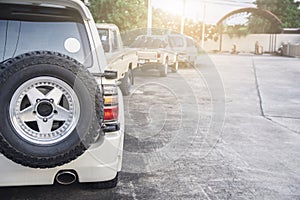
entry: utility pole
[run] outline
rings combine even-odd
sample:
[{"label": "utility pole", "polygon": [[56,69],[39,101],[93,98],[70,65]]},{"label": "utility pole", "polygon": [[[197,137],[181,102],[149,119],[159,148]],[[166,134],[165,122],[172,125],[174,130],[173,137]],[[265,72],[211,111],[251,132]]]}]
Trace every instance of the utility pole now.
[{"label": "utility pole", "polygon": [[148,16],[147,29],[147,33],[148,35],[152,35],[152,0],[148,0]]},{"label": "utility pole", "polygon": [[182,10],[181,21],[181,28],[180,33],[183,34],[184,34],[185,19],[185,12],[186,4],[186,0],[182,0],[183,2]]},{"label": "utility pole", "polygon": [[204,49],[204,45],[205,31],[205,27],[206,13],[206,4],[204,1],[203,10],[203,15],[202,30],[202,36],[201,45],[202,49]]}]

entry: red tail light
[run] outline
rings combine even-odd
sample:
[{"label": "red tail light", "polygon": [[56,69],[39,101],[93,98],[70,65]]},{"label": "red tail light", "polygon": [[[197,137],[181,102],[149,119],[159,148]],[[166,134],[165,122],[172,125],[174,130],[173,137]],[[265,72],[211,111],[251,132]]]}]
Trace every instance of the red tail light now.
[{"label": "red tail light", "polygon": [[157,57],[158,59],[162,56],[161,55],[160,53],[157,53]]},{"label": "red tail light", "polygon": [[107,123],[119,121],[118,120],[119,111],[118,104],[118,94],[117,87],[112,85],[104,85],[104,122],[109,122]]},{"label": "red tail light", "polygon": [[118,106],[113,106],[115,107],[105,107],[104,110],[104,121],[114,121],[118,120],[118,114],[119,114],[118,110]]}]

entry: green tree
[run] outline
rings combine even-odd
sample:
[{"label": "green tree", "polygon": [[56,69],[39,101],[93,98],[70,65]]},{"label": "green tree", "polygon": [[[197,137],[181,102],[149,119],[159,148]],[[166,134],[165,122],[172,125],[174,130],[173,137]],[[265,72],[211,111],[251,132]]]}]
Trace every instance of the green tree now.
[{"label": "green tree", "polygon": [[[90,0],[90,9],[96,22],[105,23],[112,23],[117,25],[120,29],[122,33],[123,39],[124,44],[129,45],[132,41],[138,35],[147,33],[147,13],[148,9],[147,0]],[[171,31],[174,33],[179,33],[180,31],[181,16],[169,13],[157,8],[153,8],[153,14],[152,19],[153,27],[152,34],[165,34]],[[202,28],[203,24],[199,22],[196,22],[190,19],[185,19],[185,34],[193,37],[198,40],[201,40],[202,32]],[[215,26],[206,25],[206,29],[205,40],[215,38]]]},{"label": "green tree", "polygon": [[[264,9],[270,11],[278,17],[282,21],[284,29],[285,28],[295,28],[300,27],[300,18],[299,1],[298,3],[293,0],[256,0],[255,4],[256,4],[258,8]],[[249,31],[253,33],[266,33],[274,31],[277,27],[274,27],[268,20],[255,15],[251,15],[249,19]]]},{"label": "green tree", "polygon": [[232,37],[236,36],[238,37],[247,36],[248,32],[248,27],[244,25],[240,24],[236,24],[236,25],[227,26],[226,28],[226,32],[229,36],[229,37],[233,38]]},{"label": "green tree", "polygon": [[[178,33],[180,32],[181,24],[181,17],[178,15],[167,13],[164,11],[160,9],[154,9],[153,12],[153,27],[158,28],[165,30],[169,30],[173,33]],[[202,30],[203,24],[200,22],[195,22],[194,20],[186,18],[185,21],[184,34],[192,37],[195,39],[200,41],[202,36]],[[215,32],[215,26],[211,25],[205,25],[206,34],[205,35],[205,40],[209,39],[213,39]]]},{"label": "green tree", "polygon": [[147,26],[147,5],[146,0],[90,0],[90,9],[96,22],[107,23],[114,23],[119,27],[121,31],[126,31],[139,28],[143,28]]}]

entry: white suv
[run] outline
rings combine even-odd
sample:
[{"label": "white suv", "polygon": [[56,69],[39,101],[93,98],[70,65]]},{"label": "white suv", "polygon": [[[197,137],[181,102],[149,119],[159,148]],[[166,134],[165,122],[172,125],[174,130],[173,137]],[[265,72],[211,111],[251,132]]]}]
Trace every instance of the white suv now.
[{"label": "white suv", "polygon": [[75,182],[92,182],[94,186],[102,188],[113,187],[117,184],[118,173],[121,169],[124,134],[124,121],[123,100],[119,89],[116,84],[117,73],[105,71],[106,62],[100,39],[93,19],[87,7],[80,0],[0,0],[0,111],[1,115],[0,138],[0,163],[1,173],[0,186],[35,185],[52,184],[56,181],[62,184],[69,184]]},{"label": "white suv", "polygon": [[178,61],[180,64],[184,64],[185,63],[194,66],[197,59],[198,51],[199,51],[197,43],[193,38],[184,35],[178,34],[167,34],[171,48],[173,51],[177,52],[178,56]]}]

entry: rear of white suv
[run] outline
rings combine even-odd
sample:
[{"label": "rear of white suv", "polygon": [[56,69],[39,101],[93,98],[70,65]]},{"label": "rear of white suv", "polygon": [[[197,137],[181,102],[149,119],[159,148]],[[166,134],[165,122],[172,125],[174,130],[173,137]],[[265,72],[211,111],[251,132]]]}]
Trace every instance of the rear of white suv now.
[{"label": "rear of white suv", "polygon": [[95,24],[89,11],[80,0],[66,0],[44,1],[36,0],[18,1],[0,0],[0,43],[3,48],[0,49],[0,110],[2,114],[0,132],[0,163],[1,173],[0,186],[33,185],[52,184],[56,181],[62,184],[69,184],[75,182],[92,182],[97,187],[114,187],[117,183],[118,173],[121,169],[124,134],[124,122],[123,101],[121,93],[113,77],[105,74],[106,61]]}]

